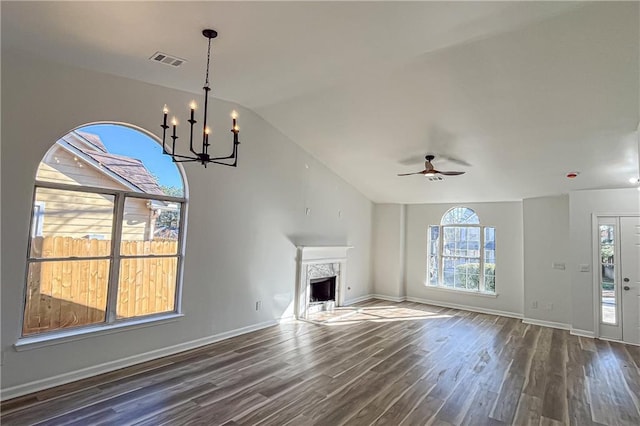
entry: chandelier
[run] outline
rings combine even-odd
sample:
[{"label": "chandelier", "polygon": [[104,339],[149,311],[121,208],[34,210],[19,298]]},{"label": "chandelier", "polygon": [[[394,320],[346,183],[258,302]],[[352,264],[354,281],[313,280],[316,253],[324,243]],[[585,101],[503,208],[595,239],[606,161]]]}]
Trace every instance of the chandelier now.
[{"label": "chandelier", "polygon": [[207,124],[208,102],[208,95],[211,90],[209,82],[209,74],[211,51],[211,40],[217,37],[217,31],[210,29],[206,29],[201,32],[208,40],[207,60],[204,90],[204,107],[201,150],[198,153],[194,148],[194,126],[197,122],[194,117],[197,106],[194,100],[189,104],[190,110],[190,119],[186,121],[190,124],[190,134],[189,149],[190,153],[187,155],[176,154],[176,149],[177,131],[178,121],[175,116],[172,119],[171,152],[167,151],[166,140],[166,134],[169,127],[167,123],[169,108],[164,104],[163,113],[163,123],[161,126],[163,130],[163,136],[162,141],[163,149],[163,153],[172,157],[173,162],[199,162],[206,168],[207,164],[211,163],[234,167],[237,167],[238,153],[238,146],[240,143],[238,139],[239,129],[237,122],[238,115],[234,110],[231,114],[232,122],[233,145],[231,155],[220,157],[211,157],[208,152],[210,144],[209,140],[210,128]]}]

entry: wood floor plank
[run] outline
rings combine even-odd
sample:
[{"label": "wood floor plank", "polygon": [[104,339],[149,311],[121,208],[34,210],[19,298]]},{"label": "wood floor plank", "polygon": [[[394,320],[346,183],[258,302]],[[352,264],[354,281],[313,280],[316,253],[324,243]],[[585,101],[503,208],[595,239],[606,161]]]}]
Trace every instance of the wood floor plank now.
[{"label": "wood floor plank", "polygon": [[174,425],[267,425],[271,426],[410,425],[510,425],[640,425],[640,348],[569,335],[567,331],[525,324],[516,319],[407,302],[363,301],[344,323],[321,324],[293,321],[189,351],[3,402],[1,407],[2,425]]}]

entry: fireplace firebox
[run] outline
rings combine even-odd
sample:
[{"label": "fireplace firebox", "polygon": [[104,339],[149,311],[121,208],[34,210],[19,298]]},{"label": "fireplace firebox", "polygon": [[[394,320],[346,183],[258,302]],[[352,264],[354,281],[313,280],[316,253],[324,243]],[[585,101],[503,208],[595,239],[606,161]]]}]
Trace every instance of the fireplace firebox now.
[{"label": "fireplace firebox", "polygon": [[310,281],[310,292],[309,301],[310,303],[330,301],[336,301],[336,276],[331,277],[327,277],[312,279]]}]

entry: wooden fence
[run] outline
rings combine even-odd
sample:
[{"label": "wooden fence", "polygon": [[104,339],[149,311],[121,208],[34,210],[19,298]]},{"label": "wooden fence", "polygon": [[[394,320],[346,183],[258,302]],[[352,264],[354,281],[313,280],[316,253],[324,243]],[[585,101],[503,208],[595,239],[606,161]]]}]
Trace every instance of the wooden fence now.
[{"label": "wooden fence", "polygon": [[[62,328],[104,322],[105,316],[110,260],[93,260],[71,259],[67,261],[47,261],[30,263],[27,284],[27,295],[23,335]],[[116,310],[117,318],[127,318],[174,310],[175,289],[177,269],[177,257],[161,258],[143,258],[121,259]],[[81,239],[66,237],[37,237],[32,240],[32,256],[45,258],[106,256],[110,253],[111,240]],[[158,241],[122,241],[121,255],[140,256],[155,254],[177,254],[177,241],[162,240]]]}]

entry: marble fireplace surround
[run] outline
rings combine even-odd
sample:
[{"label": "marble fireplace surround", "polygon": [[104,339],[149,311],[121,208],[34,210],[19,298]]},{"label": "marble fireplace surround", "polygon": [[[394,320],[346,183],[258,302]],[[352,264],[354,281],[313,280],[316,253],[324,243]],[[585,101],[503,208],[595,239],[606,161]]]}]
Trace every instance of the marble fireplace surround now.
[{"label": "marble fireplace surround", "polygon": [[310,280],[317,278],[323,278],[336,276],[336,306],[343,306],[345,298],[346,280],[347,252],[353,246],[298,246],[297,265],[297,272],[295,314],[296,319],[306,319],[309,306]]}]

